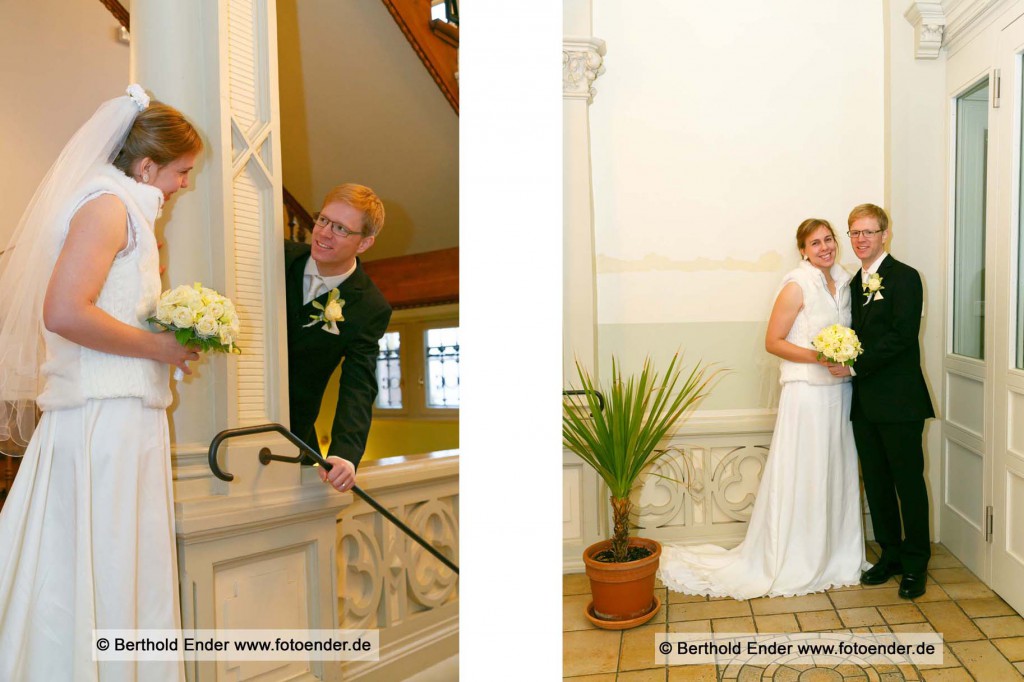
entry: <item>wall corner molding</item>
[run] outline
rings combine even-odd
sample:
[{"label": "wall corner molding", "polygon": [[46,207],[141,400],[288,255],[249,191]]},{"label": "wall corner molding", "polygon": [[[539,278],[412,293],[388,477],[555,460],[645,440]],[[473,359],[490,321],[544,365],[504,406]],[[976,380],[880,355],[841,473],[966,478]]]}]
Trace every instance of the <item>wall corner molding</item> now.
[{"label": "wall corner molding", "polygon": [[591,104],[597,91],[592,85],[599,75],[604,72],[603,61],[607,46],[603,40],[595,38],[567,37],[563,41],[563,96],[567,99],[582,99]]},{"label": "wall corner molding", "polygon": [[938,58],[942,45],[947,23],[946,16],[942,3],[938,2],[918,2],[912,3],[904,14],[908,22],[913,25],[915,34],[915,59],[934,59]]}]

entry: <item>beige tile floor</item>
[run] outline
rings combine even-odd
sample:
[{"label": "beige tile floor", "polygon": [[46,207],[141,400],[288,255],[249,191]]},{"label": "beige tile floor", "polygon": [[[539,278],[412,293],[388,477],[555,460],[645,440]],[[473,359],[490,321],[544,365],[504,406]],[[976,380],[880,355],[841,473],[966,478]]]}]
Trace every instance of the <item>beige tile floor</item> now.
[{"label": "beige tile floor", "polygon": [[[935,544],[930,565],[927,593],[911,602],[898,597],[898,578],[876,587],[858,586],[798,597],[740,601],[683,595],[657,586],[662,607],[651,623],[623,632],[595,629],[583,615],[590,598],[588,580],[583,573],[563,576],[563,678],[581,682],[657,682],[737,680],[741,682],[767,680],[811,682],[815,680],[898,682],[904,680],[935,682],[1024,680],[1024,619],[951,555],[941,544]],[[945,640],[943,664],[934,666],[890,666],[823,668],[811,669],[780,666],[729,668],[706,665],[665,666],[654,663],[653,634],[661,632],[789,632],[858,629],[880,632],[942,632]],[[876,558],[877,547],[868,544],[869,561]]]}]

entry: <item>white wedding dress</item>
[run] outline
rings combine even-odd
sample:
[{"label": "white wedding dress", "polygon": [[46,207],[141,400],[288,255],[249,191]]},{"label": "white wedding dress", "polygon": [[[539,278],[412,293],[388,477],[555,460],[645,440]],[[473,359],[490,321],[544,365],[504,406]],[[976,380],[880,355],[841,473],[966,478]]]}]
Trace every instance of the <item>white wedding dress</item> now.
[{"label": "white wedding dress", "polygon": [[[713,545],[664,545],[658,575],[669,589],[685,593],[744,599],[763,596],[793,596],[822,591],[831,587],[859,584],[860,572],[866,568],[857,459],[849,415],[852,388],[848,378],[836,379],[821,365],[782,361],[780,378],[783,383],[773,437],[745,539],[732,550]],[[848,326],[851,322],[849,276],[838,264],[831,269],[837,296],[830,295],[822,273],[806,262],[785,276],[782,286],[794,281],[802,287],[804,303],[786,340],[809,349],[812,339],[824,327],[837,323]]]},{"label": "white wedding dress", "polygon": [[[43,412],[0,516],[0,680],[26,682],[85,681],[134,681],[177,682],[184,679],[183,662],[94,662],[94,629],[179,629],[180,621],[169,435],[166,408],[171,398],[167,367],[154,361],[99,353],[46,332],[45,388],[37,399]],[[152,224],[163,200],[160,190],[139,184],[109,166],[102,169],[78,202],[102,192],[114,193],[128,205],[129,245],[115,258],[96,305],[120,321],[141,328],[155,309],[160,290],[159,264]]]}]

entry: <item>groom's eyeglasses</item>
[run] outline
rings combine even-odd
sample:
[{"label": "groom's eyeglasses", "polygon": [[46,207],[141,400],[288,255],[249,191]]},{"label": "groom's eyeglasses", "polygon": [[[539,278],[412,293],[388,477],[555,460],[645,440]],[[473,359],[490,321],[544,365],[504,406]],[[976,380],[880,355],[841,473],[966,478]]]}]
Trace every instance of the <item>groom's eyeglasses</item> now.
[{"label": "groom's eyeglasses", "polygon": [[850,238],[857,238],[861,236],[871,237],[883,231],[879,229],[873,230],[860,230],[848,231],[847,233]]},{"label": "groom's eyeglasses", "polygon": [[332,221],[322,214],[317,214],[315,218],[315,224],[322,228],[330,227],[334,235],[340,238],[344,238],[352,235],[356,235],[362,237],[364,233],[350,230],[343,225]]}]

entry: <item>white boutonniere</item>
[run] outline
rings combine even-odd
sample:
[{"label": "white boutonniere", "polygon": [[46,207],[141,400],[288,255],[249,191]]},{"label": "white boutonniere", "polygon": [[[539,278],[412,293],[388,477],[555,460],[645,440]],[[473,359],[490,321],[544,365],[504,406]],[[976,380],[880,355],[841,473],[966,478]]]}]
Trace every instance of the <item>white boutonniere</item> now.
[{"label": "white boutonniere", "polygon": [[324,323],[322,327],[323,330],[335,335],[339,334],[337,322],[344,321],[342,309],[345,304],[345,300],[340,298],[339,290],[336,287],[329,292],[326,305],[314,300],[311,305],[322,312],[320,314],[310,315],[311,321],[303,327],[309,327],[321,322]]},{"label": "white boutonniere", "polygon": [[882,284],[883,279],[878,273],[874,273],[868,276],[868,281],[862,284],[865,297],[865,305],[872,300],[882,300],[883,298],[881,291],[884,287]]}]

